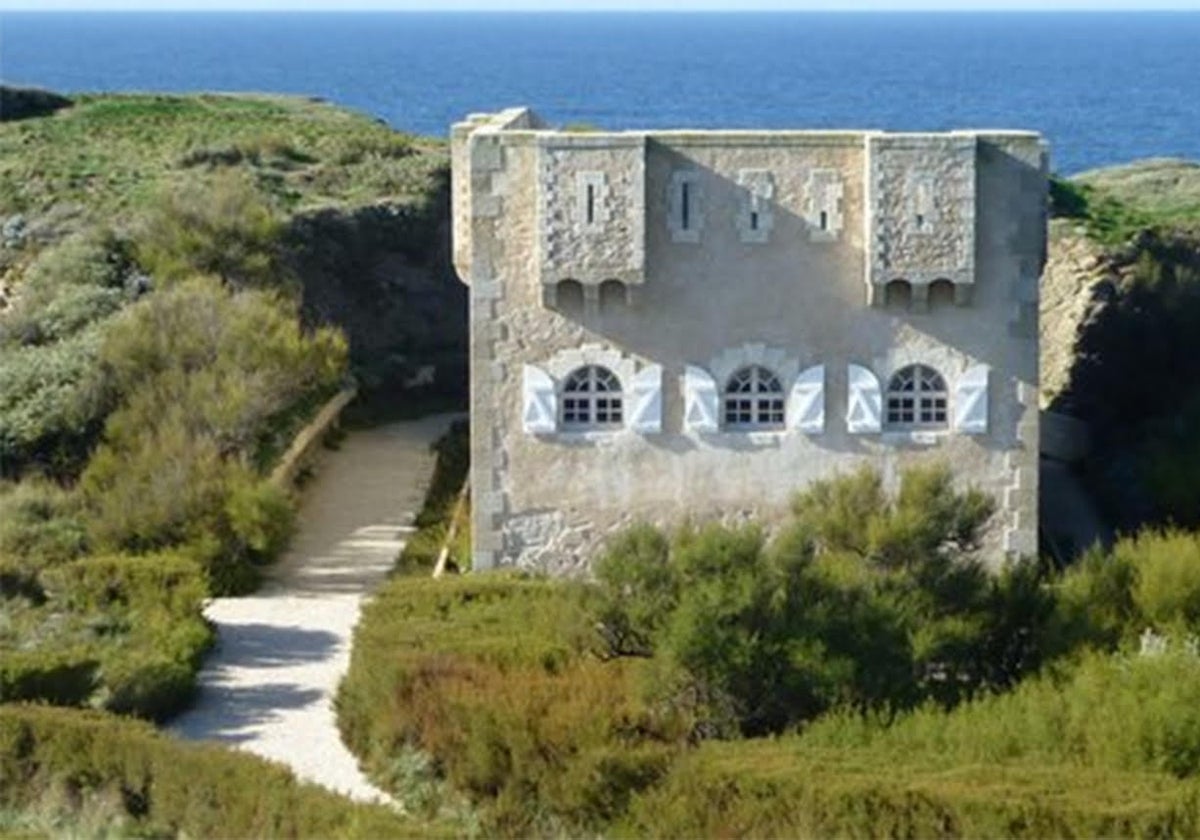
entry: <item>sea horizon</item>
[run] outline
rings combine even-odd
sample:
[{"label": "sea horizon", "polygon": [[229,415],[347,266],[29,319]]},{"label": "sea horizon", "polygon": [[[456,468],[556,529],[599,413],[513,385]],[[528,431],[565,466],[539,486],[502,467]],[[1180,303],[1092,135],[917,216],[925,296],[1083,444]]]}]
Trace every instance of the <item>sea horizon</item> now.
[{"label": "sea horizon", "polygon": [[1066,174],[1147,157],[1200,158],[1200,99],[1192,95],[1200,70],[1200,10],[1010,10],[563,11],[194,10],[0,11],[0,81],[65,92],[264,93],[317,97],[378,117],[400,131],[445,137],[451,124],[469,113],[527,104],[555,124],[582,122],[613,130],[685,128],[941,130],[1003,127],[1039,131],[1050,141],[1053,168]]}]

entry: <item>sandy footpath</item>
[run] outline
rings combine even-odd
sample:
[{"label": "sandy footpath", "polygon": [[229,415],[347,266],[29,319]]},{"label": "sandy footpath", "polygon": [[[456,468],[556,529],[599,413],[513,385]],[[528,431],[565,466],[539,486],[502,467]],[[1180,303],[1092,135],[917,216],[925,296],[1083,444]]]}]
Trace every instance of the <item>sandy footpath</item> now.
[{"label": "sandy footpath", "polygon": [[350,433],[336,451],[323,453],[316,477],[305,490],[296,534],[286,555],[270,569],[262,588],[251,597],[214,599],[204,613],[218,628],[218,643],[199,675],[200,688],[195,705],[172,722],[170,729],[183,737],[219,741],[289,765],[298,776],[360,800],[385,800],[386,796],[367,781],[338,736],[331,702],[348,664],[351,636],[363,597],[382,581],[411,530],[411,521],[420,507],[435,462],[429,445],[449,426],[452,416],[442,415]]}]

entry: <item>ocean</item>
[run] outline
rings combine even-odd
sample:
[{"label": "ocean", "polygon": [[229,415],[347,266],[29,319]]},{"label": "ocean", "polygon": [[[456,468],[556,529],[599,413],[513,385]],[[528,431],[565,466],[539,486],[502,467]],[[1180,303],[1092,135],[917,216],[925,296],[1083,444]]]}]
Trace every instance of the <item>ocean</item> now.
[{"label": "ocean", "polygon": [[403,131],[445,136],[451,123],[469,113],[527,103],[553,123],[583,122],[610,129],[675,127],[944,129],[961,128],[1039,129],[1051,140],[1053,168],[1063,174],[1149,156],[1200,157],[1200,13],[907,13],[684,14],[256,13],[1,13],[0,18],[0,80],[66,91],[269,91],[316,96],[372,114]]}]

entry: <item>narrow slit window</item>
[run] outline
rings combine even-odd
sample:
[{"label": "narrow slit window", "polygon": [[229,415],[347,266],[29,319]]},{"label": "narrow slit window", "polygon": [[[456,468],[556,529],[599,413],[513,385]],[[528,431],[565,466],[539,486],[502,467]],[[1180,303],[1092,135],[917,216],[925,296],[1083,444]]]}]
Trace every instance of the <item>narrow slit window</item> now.
[{"label": "narrow slit window", "polygon": [[759,213],[756,211],[751,211],[750,218],[750,226],[751,230],[757,231],[759,228]]},{"label": "narrow slit window", "polygon": [[586,220],[589,225],[595,223],[595,185],[588,183],[586,189]]},{"label": "narrow slit window", "polygon": [[921,213],[916,213],[916,228],[920,230],[924,229],[925,225],[925,216]]},{"label": "narrow slit window", "polygon": [[680,208],[681,212],[680,223],[683,230],[690,230],[690,184],[686,181],[681,184],[681,201]]},{"label": "narrow slit window", "polygon": [[820,230],[824,231],[828,231],[828,212],[823,210],[819,213],[819,226]]}]

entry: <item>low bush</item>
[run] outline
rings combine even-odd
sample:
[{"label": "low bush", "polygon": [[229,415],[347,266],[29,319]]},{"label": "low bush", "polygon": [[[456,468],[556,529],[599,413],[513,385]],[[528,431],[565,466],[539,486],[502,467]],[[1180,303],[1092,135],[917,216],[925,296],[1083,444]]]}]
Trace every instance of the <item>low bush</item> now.
[{"label": "low bush", "polygon": [[165,282],[180,281],[199,274],[215,276],[233,287],[281,288],[286,278],[280,259],[280,238],[283,228],[282,217],[245,174],[235,170],[221,170],[203,179],[172,186],[161,191],[145,213],[141,229],[135,238],[137,260],[153,276]]},{"label": "low bush", "polygon": [[208,568],[214,593],[242,591],[254,581],[254,564],[273,558],[290,534],[292,507],[284,492],[260,476],[258,452],[276,425],[295,425],[294,406],[335,390],[344,371],[346,348],[342,335],[329,328],[305,333],[294,305],[273,292],[232,292],[214,280],[195,279],[158,293],[130,308],[112,329],[103,347],[102,362],[113,385],[124,397],[107,421],[103,442],[92,457],[79,482],[92,541],[102,549],[141,552],[184,544],[195,546]]},{"label": "low bush", "polygon": [[0,661],[0,703],[36,701],[65,706],[84,706],[95,692],[99,662],[94,652],[85,646],[74,646],[51,651],[39,650],[8,650]]},{"label": "low bush", "polygon": [[356,630],[350,668],[337,696],[338,721],[346,741],[380,783],[397,784],[395,760],[414,748],[429,755],[444,777],[483,808],[486,825],[491,832],[522,836],[534,830],[595,830],[619,814],[632,793],[658,779],[687,738],[692,722],[686,709],[647,704],[640,689],[644,661],[625,659],[606,661],[598,656],[606,648],[596,634],[586,589],[577,584],[493,575],[482,578],[394,579],[367,606]]},{"label": "low bush", "polygon": [[1084,768],[1068,763],[1053,765],[959,765],[943,761],[924,762],[849,748],[833,750],[806,748],[801,738],[706,744],[680,761],[665,782],[636,797],[626,818],[610,834],[620,837],[939,837],[1142,837],[1193,836],[1200,828],[1200,795],[1196,784],[1149,773],[1122,773]]},{"label": "low bush", "polygon": [[45,567],[76,558],[87,550],[86,529],[75,501],[69,492],[50,482],[28,479],[18,484],[0,485],[0,557],[7,557],[19,562],[22,568],[32,573]]},{"label": "low bush", "polygon": [[71,476],[77,473],[98,433],[107,408],[107,391],[98,363],[103,336],[103,327],[98,326],[54,343],[0,349],[0,476],[15,476],[35,465],[52,474]]},{"label": "low bush", "polygon": [[0,314],[0,474],[14,475],[34,464],[69,477],[77,473],[99,430],[110,401],[103,374],[97,362],[107,322],[130,299],[123,285],[132,268],[124,243],[104,230],[90,230],[43,249],[22,274],[14,306]]},{"label": "low bush", "polygon": [[406,817],[380,805],[357,804],[314,785],[301,783],[280,765],[215,746],[183,743],[158,733],[149,726],[103,714],[35,707],[3,706],[0,715],[0,807],[34,813],[65,801],[66,818],[73,817],[85,803],[108,799],[114,804],[108,820],[121,820],[138,836],[329,838],[430,837],[451,836],[446,827],[435,822]]},{"label": "low bush", "polygon": [[0,599],[0,613],[9,619],[0,630],[0,641],[8,650],[0,667],[0,701],[39,700],[59,705],[90,706],[161,720],[180,710],[190,699],[201,658],[212,642],[212,631],[200,613],[207,590],[203,573],[192,559],[179,553],[138,557],[120,556],[89,557],[48,568],[36,577],[41,603],[19,603],[11,598]]},{"label": "low bush", "polygon": [[1071,648],[1086,645],[1105,650],[1134,645],[1142,633],[1149,629],[1157,633],[1183,636],[1200,632],[1200,536],[1184,532],[1148,530],[1119,540],[1108,553],[1093,548],[1056,583],[1057,615],[1054,632],[1062,647]]},{"label": "low bush", "polygon": [[671,540],[643,526],[616,540],[596,569],[605,596],[601,619],[616,650],[626,653],[652,654],[673,666],[667,691],[679,690],[674,681],[681,672],[690,675],[695,693],[710,699],[717,731],[735,723],[745,735],[778,731],[838,706],[903,708],[929,698],[948,705],[983,689],[1005,687],[1041,663],[1043,630],[1053,615],[1053,604],[1033,568],[1018,565],[999,577],[987,575],[974,551],[992,504],[978,492],[956,492],[947,469],[933,468],[906,472],[894,500],[884,492],[879,475],[869,470],[814,485],[796,499],[794,521],[769,545],[755,527],[684,529]]},{"label": "low bush", "polygon": [[34,88],[24,88],[7,85],[0,85],[0,122],[14,121],[49,115],[58,110],[69,107],[72,103],[67,97],[45,90]]},{"label": "low bush", "polygon": [[814,723],[800,738],[805,748],[860,748],[872,750],[882,762],[905,757],[962,766],[1014,762],[1036,765],[1070,765],[1117,772],[1168,774],[1180,778],[1200,777],[1200,657],[1178,645],[1175,650],[1157,655],[1086,654],[1079,663],[1027,681],[1008,694],[984,697],[964,704],[948,713],[930,706],[890,719],[842,713]]}]

